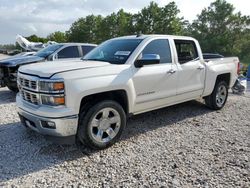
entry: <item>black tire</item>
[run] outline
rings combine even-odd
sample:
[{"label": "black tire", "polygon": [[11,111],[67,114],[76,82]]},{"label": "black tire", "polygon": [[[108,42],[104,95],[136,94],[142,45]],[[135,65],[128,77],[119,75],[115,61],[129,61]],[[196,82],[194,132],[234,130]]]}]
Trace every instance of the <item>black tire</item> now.
[{"label": "black tire", "polygon": [[[205,104],[211,109],[215,110],[219,110],[224,107],[225,104],[227,100],[228,96],[228,86],[226,82],[224,81],[220,81],[216,82],[214,89],[211,95],[210,95],[206,97],[205,98]],[[225,88],[224,92],[225,94],[225,98],[222,102],[222,100],[218,100],[216,96],[217,96],[218,93],[220,88]]]},{"label": "black tire", "polygon": [[16,93],[18,93],[18,88],[13,86],[7,85],[7,88],[12,91]]},{"label": "black tire", "polygon": [[[104,149],[111,146],[112,145],[119,139],[126,125],[126,115],[121,105],[118,103],[114,101],[110,100],[106,100],[97,103],[89,108],[82,111],[79,115],[79,119],[77,135],[77,139],[84,145],[93,149]],[[117,112],[116,115],[120,114],[119,115],[120,119],[119,123],[114,126],[119,128],[116,129],[116,133],[115,137],[110,140],[106,142],[100,142],[96,140],[93,132],[95,127],[93,127],[91,123],[95,117],[96,117],[100,114],[97,113],[104,113],[99,111],[101,111],[107,109],[114,109],[115,112]],[[99,123],[105,118],[101,117],[99,121]],[[101,129],[101,125],[99,125],[97,129]],[[109,135],[105,132],[107,136],[108,135],[109,139],[110,139]],[[111,127],[113,124],[110,123]],[[111,114],[112,116],[112,111]]]}]

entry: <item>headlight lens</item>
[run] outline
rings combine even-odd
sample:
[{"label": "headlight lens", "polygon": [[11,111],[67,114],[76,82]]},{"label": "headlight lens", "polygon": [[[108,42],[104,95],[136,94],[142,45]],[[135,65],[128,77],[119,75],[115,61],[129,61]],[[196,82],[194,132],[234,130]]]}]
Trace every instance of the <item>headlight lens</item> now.
[{"label": "headlight lens", "polygon": [[51,106],[58,106],[65,105],[65,101],[64,88],[65,90],[64,82],[61,80],[40,80],[39,83],[39,93],[40,91],[41,104]]},{"label": "headlight lens", "polygon": [[44,81],[40,81],[39,84],[39,90],[42,92],[49,92],[47,93],[51,92],[49,93],[53,92],[51,93],[55,92],[54,93],[64,92],[64,82],[62,81],[56,81],[50,82]]},{"label": "headlight lens", "polygon": [[41,101],[43,105],[56,106],[65,105],[65,96],[63,95],[54,95],[56,96],[50,95],[41,95]]}]

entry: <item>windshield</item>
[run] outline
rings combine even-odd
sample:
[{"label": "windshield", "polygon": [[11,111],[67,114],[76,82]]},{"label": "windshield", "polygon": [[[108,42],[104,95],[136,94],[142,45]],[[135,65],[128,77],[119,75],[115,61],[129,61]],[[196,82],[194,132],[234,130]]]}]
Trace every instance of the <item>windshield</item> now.
[{"label": "windshield", "polygon": [[53,53],[58,49],[62,47],[64,45],[58,44],[53,44],[55,45],[50,45],[43,49],[39,51],[34,55],[37,56],[45,58],[52,54]]},{"label": "windshield", "polygon": [[117,39],[115,40],[110,40],[103,43],[88,53],[88,54],[81,59],[83,60],[104,61],[113,64],[124,64],[129,57],[136,48],[140,43],[143,40],[141,39]]}]

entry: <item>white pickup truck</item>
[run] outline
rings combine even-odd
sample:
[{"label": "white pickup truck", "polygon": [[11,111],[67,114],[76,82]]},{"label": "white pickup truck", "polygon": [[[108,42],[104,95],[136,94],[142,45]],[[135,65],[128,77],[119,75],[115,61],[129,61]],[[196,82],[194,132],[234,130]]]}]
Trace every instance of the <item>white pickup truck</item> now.
[{"label": "white pickup truck", "polygon": [[206,105],[212,109],[219,110],[224,106],[227,100],[228,90],[236,80],[239,61],[237,57],[215,59],[208,61],[204,60],[198,41],[190,37],[162,35],[136,35],[116,38],[106,41],[85,56],[82,60],[78,60],[49,64],[39,63],[34,66],[28,65],[20,67],[18,74],[18,81],[19,93],[16,99],[21,121],[26,126],[41,134],[54,138],[60,138],[68,141],[69,138],[96,149],[102,149],[111,145],[119,139],[126,124],[126,117],[195,99],[204,98]]}]

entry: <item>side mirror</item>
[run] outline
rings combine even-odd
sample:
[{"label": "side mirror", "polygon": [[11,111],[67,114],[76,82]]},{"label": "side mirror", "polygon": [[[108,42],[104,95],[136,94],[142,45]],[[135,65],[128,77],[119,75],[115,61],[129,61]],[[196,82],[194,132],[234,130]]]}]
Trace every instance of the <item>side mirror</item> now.
[{"label": "side mirror", "polygon": [[145,54],[143,55],[142,56],[142,57],[136,60],[135,63],[135,67],[138,68],[143,67],[145,65],[159,64],[160,62],[160,56],[157,54]]}]

